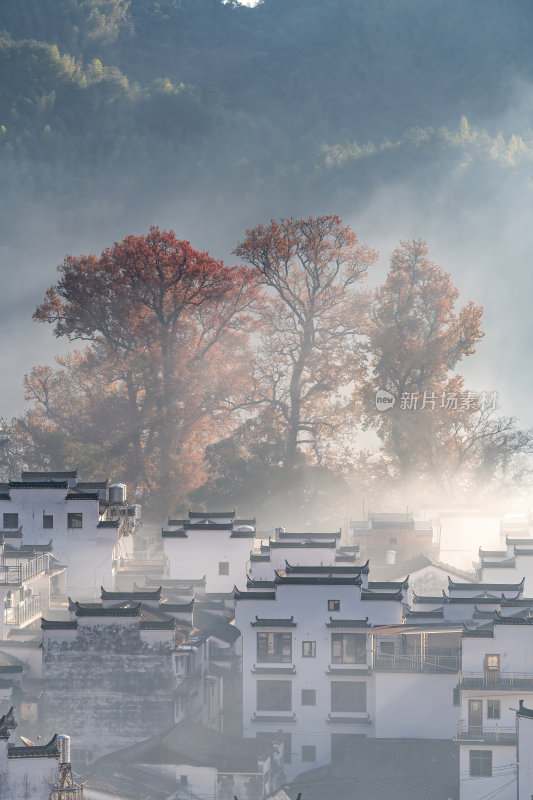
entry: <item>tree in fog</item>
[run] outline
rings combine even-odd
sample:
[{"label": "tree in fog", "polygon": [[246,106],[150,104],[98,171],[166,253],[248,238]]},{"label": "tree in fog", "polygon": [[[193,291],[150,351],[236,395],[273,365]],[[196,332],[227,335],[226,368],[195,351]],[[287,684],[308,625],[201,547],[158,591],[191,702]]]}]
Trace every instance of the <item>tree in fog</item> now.
[{"label": "tree in fog", "polygon": [[[385,283],[376,291],[369,313],[367,346],[369,373],[358,400],[363,406],[366,426],[375,430],[383,445],[377,474],[385,474],[403,485],[414,478],[440,492],[483,487],[488,481],[505,480],[519,468],[520,456],[530,449],[531,436],[516,429],[514,420],[495,416],[492,396],[469,390],[455,369],[464,358],[472,354],[484,334],[481,329],[482,308],[470,302],[458,309],[457,304],[459,293],[446,272],[429,260],[427,245],[421,240],[404,242],[394,251]],[[396,397],[395,406],[387,410],[376,410],[376,392],[382,388]]]},{"label": "tree in fog", "polygon": [[171,233],[152,228],[147,236],[128,236],[99,256],[67,257],[59,269],[60,277],[33,315],[39,321],[53,324],[55,336],[90,342],[86,349],[59,360],[59,371],[37,366],[26,380],[27,397],[35,402],[25,421],[27,429],[35,428],[37,441],[45,433],[63,438],[62,445],[77,452],[101,445],[107,457],[115,458],[133,485],[151,488],[153,496],[169,503],[197,482],[205,444],[229,430],[229,406],[234,405],[250,374],[246,334],[250,321],[250,307],[256,295],[252,272],[247,267],[228,267]]},{"label": "tree in fog", "polygon": [[307,453],[319,463],[338,432],[346,423],[348,395],[341,392],[349,382],[350,367],[357,358],[358,337],[362,329],[365,299],[359,287],[368,269],[377,260],[377,252],[360,243],[356,234],[335,215],[305,219],[285,219],[251,229],[233,252],[254,267],[257,281],[267,289],[268,299],[261,311],[261,334],[255,361],[253,393],[249,404],[257,410],[257,431],[272,447],[277,446],[279,463],[290,473]]}]

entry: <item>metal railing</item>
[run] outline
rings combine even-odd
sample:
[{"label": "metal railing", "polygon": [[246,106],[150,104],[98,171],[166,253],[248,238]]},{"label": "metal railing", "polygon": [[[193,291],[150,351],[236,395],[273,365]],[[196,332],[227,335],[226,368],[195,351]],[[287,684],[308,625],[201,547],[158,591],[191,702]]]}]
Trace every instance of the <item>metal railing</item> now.
[{"label": "metal railing", "polygon": [[41,602],[40,595],[32,595],[16,606],[6,608],[4,612],[4,619],[6,624],[13,625],[20,625],[39,615],[41,612]]},{"label": "metal railing", "polygon": [[512,673],[495,671],[475,672],[463,672],[459,673],[459,684],[464,689],[473,688],[471,689],[483,688],[506,689],[510,690],[533,689],[533,673]]},{"label": "metal railing", "polygon": [[481,741],[491,743],[515,744],[517,741],[517,734],[516,727],[501,727],[497,726],[489,728],[478,726],[469,726],[465,728],[458,727],[456,733],[456,739],[459,741]]},{"label": "metal railing", "polygon": [[459,652],[454,652],[446,655],[426,653],[424,654],[402,655],[382,654],[380,653],[374,654],[373,665],[373,669],[380,671],[450,673],[455,673],[460,670],[461,662],[461,656]]},{"label": "metal railing", "polygon": [[30,560],[17,564],[10,565],[4,561],[0,566],[0,583],[19,584],[34,577],[39,574],[49,569],[49,554],[43,554]]}]

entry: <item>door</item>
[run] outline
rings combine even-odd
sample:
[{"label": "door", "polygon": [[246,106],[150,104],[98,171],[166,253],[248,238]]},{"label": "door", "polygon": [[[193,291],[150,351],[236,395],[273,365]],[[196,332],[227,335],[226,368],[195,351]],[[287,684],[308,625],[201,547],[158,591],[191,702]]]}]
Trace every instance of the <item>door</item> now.
[{"label": "door", "polygon": [[500,654],[485,654],[485,678],[487,683],[498,683],[500,674]]},{"label": "door", "polygon": [[468,729],[470,734],[481,735],[482,731],[483,718],[482,715],[482,700],[472,699],[468,701]]}]

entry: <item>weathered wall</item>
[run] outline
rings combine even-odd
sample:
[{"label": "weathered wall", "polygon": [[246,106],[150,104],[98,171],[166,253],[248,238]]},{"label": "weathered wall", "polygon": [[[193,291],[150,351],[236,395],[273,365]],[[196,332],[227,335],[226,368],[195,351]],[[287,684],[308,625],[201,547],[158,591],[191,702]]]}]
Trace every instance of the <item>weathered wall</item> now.
[{"label": "weathered wall", "polygon": [[172,664],[173,631],[162,631],[148,640],[138,629],[138,620],[89,624],[85,621],[77,630],[59,631],[43,631],[43,667],[44,687],[42,707],[43,728],[48,732],[68,730],[72,738],[73,760],[80,748],[86,749],[87,760],[91,761],[108,751],[121,748],[159,733],[174,722],[174,689],[175,681]]}]

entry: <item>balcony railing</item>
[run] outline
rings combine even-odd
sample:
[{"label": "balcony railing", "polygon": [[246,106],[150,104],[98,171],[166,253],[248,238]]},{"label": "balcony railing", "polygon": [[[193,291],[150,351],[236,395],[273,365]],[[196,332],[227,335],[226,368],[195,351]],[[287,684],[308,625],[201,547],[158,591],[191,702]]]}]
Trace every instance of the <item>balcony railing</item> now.
[{"label": "balcony railing", "polygon": [[4,614],[5,623],[9,625],[21,625],[35,617],[41,613],[41,603],[39,594],[27,598],[21,603],[14,607],[6,608]]},{"label": "balcony railing", "polygon": [[461,661],[461,657],[459,652],[453,652],[447,655],[426,653],[422,656],[421,654],[406,655],[374,654],[373,669],[379,671],[404,672],[454,673],[460,671]]},{"label": "balcony railing", "polygon": [[466,728],[457,727],[456,738],[458,741],[471,742],[484,742],[494,744],[507,744],[512,745],[517,743],[517,733],[515,727],[500,727],[496,726],[489,728],[479,726],[470,726]]},{"label": "balcony railing", "polygon": [[483,672],[461,672],[459,676],[459,683],[462,689],[478,689],[482,688],[503,690],[533,690],[533,673],[511,673],[495,671],[487,671]]},{"label": "balcony railing", "polygon": [[0,584],[20,584],[49,569],[49,554],[43,554],[27,561],[17,564],[11,565],[5,562],[0,565]]}]

